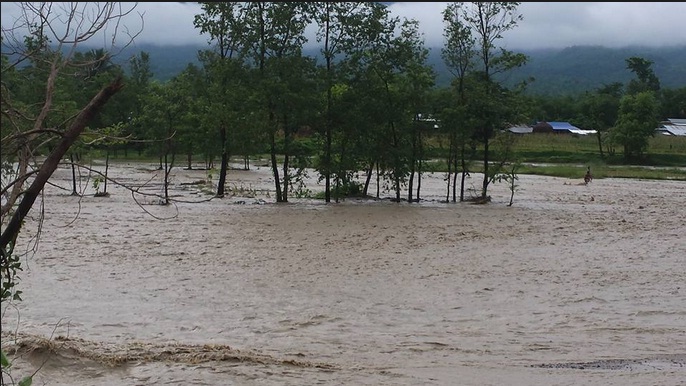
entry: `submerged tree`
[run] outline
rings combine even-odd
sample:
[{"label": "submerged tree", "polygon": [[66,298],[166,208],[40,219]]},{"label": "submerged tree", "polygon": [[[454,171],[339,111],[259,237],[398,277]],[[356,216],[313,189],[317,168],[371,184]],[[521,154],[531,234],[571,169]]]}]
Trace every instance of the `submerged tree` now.
[{"label": "submerged tree", "polygon": [[521,3],[515,2],[473,2],[471,3],[453,3],[450,21],[459,27],[453,27],[458,31],[468,28],[475,39],[475,55],[479,65],[475,68],[479,73],[482,84],[483,98],[472,102],[478,105],[473,111],[477,113],[474,117],[474,138],[480,142],[483,147],[483,179],[481,193],[481,199],[487,199],[488,186],[493,179],[493,173],[489,172],[490,160],[490,142],[497,130],[503,126],[506,120],[501,90],[495,75],[526,64],[527,57],[522,54],[516,54],[496,46],[497,41],[503,38],[504,33],[516,27],[524,17],[516,11]]},{"label": "submerged tree", "polygon": [[247,3],[231,2],[201,2],[203,13],[195,16],[194,26],[210,36],[210,42],[214,43],[213,49],[201,52],[199,56],[204,66],[208,81],[208,99],[211,103],[204,121],[217,127],[221,158],[219,178],[216,196],[223,197],[225,193],[226,176],[228,169],[231,133],[236,125],[236,112],[241,108],[237,102],[244,83],[244,74],[242,70],[242,56],[249,47],[246,40],[247,28]]},{"label": "submerged tree", "polygon": [[450,187],[452,181],[452,201],[456,202],[456,181],[459,162],[461,170],[460,201],[464,201],[464,184],[467,173],[467,147],[472,135],[465,113],[465,107],[467,102],[466,87],[467,76],[473,70],[476,53],[475,39],[471,27],[460,20],[460,6],[456,3],[451,3],[443,10],[443,18],[445,25],[444,35],[446,42],[441,52],[443,59],[454,78],[452,84],[453,92],[448,95],[451,101],[450,105],[444,108],[443,130],[448,136],[448,171],[446,180],[448,187],[446,202],[450,196]]},{"label": "submerged tree", "polygon": [[[289,161],[291,157],[289,144],[295,131],[302,122],[298,113],[290,109],[299,104],[294,97],[296,93],[302,95],[307,92],[307,88],[296,90],[300,82],[311,76],[312,63],[302,58],[302,47],[306,40],[305,31],[310,19],[309,3],[303,2],[273,3],[269,2],[251,2],[247,9],[247,29],[246,40],[248,47],[246,58],[255,71],[255,80],[253,96],[258,104],[257,109],[264,118],[262,128],[268,141],[271,165],[275,186],[277,202],[287,202],[290,173]],[[284,156],[282,174],[279,169],[278,156],[278,141],[282,138],[286,139],[281,152]]]},{"label": "submerged tree", "polygon": [[364,44],[367,39],[355,40],[363,36],[368,36],[375,33],[370,23],[378,18],[383,12],[381,4],[370,2],[313,2],[310,11],[313,19],[317,26],[316,40],[322,44],[321,51],[324,58],[325,107],[322,134],[324,142],[322,160],[318,168],[325,181],[325,202],[331,202],[331,179],[333,174],[336,179],[336,186],[338,186],[342,176],[336,176],[334,169],[334,139],[336,135],[335,106],[335,90],[342,75],[338,69],[339,62],[338,57],[347,52],[353,47],[360,44]]}]

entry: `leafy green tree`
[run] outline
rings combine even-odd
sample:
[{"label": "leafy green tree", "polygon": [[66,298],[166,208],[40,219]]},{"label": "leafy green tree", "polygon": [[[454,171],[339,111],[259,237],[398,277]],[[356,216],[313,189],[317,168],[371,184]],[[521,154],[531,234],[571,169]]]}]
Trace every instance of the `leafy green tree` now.
[{"label": "leafy green tree", "polygon": [[[285,202],[287,198],[288,175],[281,179],[277,155],[277,140],[280,133],[292,133],[292,127],[284,131],[284,118],[289,120],[288,114],[278,110],[279,100],[289,93],[288,75],[284,73],[289,65],[298,64],[292,69],[305,70],[308,66],[301,66],[302,48],[306,40],[305,30],[309,23],[309,3],[299,2],[278,3],[268,2],[250,2],[246,9],[246,32],[245,37],[247,44],[246,57],[248,64],[254,67],[256,72],[253,95],[260,105],[262,113],[266,117],[264,129],[268,139],[272,172],[274,178],[277,202]],[[282,149],[287,152],[291,149]]]},{"label": "leafy green tree", "polygon": [[[382,130],[385,125],[384,108],[385,104],[379,96],[380,86],[379,80],[365,63],[360,62],[358,56],[354,56],[341,62],[341,78],[331,91],[334,109],[330,113],[333,124],[339,129],[333,140],[337,145],[335,161],[337,171],[334,195],[337,201],[340,195],[351,195],[360,194],[367,197],[371,180],[376,166],[376,180],[377,184],[376,197],[380,197],[381,187],[380,179],[381,175],[380,169],[384,168],[384,152],[386,145]],[[356,185],[356,178],[358,171],[364,171],[366,175],[362,187]]]},{"label": "leafy green tree", "polygon": [[164,204],[168,205],[170,201],[168,190],[170,183],[169,177],[175,162],[176,155],[178,151],[178,137],[182,136],[181,131],[193,131],[188,126],[188,121],[193,119],[192,114],[188,113],[193,95],[184,88],[185,77],[178,76],[164,84],[157,82],[151,84],[150,92],[144,102],[145,108],[143,115],[139,118],[144,126],[148,128],[147,138],[158,144],[157,149],[159,160],[159,169],[164,171]]},{"label": "leafy green tree", "polygon": [[643,156],[648,147],[649,139],[655,135],[656,129],[659,122],[658,116],[659,108],[654,92],[650,91],[646,91],[635,94],[628,94],[623,97],[620,102],[619,113],[615,127],[611,130],[611,134],[613,142],[623,147],[625,160],[629,161]]},{"label": "leafy green tree", "polygon": [[442,124],[442,130],[447,133],[449,140],[449,148],[447,160],[448,170],[446,179],[448,187],[446,202],[449,199],[452,174],[452,201],[456,202],[456,180],[459,161],[461,170],[460,201],[464,201],[464,185],[467,172],[467,148],[469,139],[473,134],[467,124],[464,112],[467,97],[465,89],[466,76],[474,69],[474,61],[476,57],[476,42],[469,25],[461,22],[460,15],[461,8],[459,3],[449,3],[443,11],[443,19],[445,26],[443,35],[447,41],[441,52],[442,57],[453,77],[451,84],[454,91],[446,95],[451,101],[450,105],[444,107],[444,120]]},{"label": "leafy green tree", "polygon": [[619,82],[601,87],[592,93],[587,93],[581,96],[578,103],[579,114],[575,119],[583,128],[596,130],[596,134],[600,156],[604,157],[603,146],[609,130],[616,123],[619,107],[619,102],[622,96],[623,85]]},{"label": "leafy green tree", "polygon": [[193,169],[193,156],[201,152],[204,139],[211,134],[203,128],[202,121],[205,107],[207,106],[206,94],[207,86],[202,70],[193,64],[189,64],[185,70],[171,80],[171,84],[175,91],[179,95],[182,102],[182,111],[179,117],[178,136],[176,136],[180,151],[185,152],[187,169]]},{"label": "leafy green tree", "polygon": [[627,86],[627,94],[635,94],[646,91],[651,91],[656,92],[660,90],[660,82],[653,69],[651,68],[653,61],[638,57],[631,57],[626,59],[627,69],[631,70],[637,77],[637,79],[632,79]]},{"label": "leafy green tree", "polygon": [[126,124],[123,121],[118,123],[108,127],[100,128],[97,133],[93,138],[89,138],[89,132],[84,132],[82,135],[83,139],[87,142],[87,146],[96,146],[101,148],[105,147],[105,169],[103,173],[99,173],[94,179],[92,183],[96,190],[95,197],[109,197],[109,193],[107,192],[108,178],[108,173],[110,161],[110,151],[111,147],[121,144],[126,143],[129,139],[122,136]]},{"label": "leafy green tree", "polygon": [[[128,86],[122,92],[120,100],[128,101],[119,105],[120,121],[125,123],[121,135],[131,139],[128,144],[133,146],[140,156],[147,145],[146,138],[145,127],[139,125],[141,121],[135,118],[143,115],[144,105],[144,101],[148,96],[154,74],[151,69],[151,62],[150,54],[145,51],[141,51],[138,55],[134,56],[129,59],[129,79]],[[125,156],[129,146],[124,146]]]},{"label": "leafy green tree", "polygon": [[[342,75],[337,70],[337,63],[341,63],[339,57],[350,53],[351,50],[366,46],[368,41],[373,41],[375,36],[378,32],[378,21],[382,20],[387,11],[382,4],[373,2],[313,2],[311,8],[312,20],[317,24],[316,41],[322,44],[321,52],[324,58],[324,84],[326,102],[323,123],[323,134],[324,146],[322,159],[318,168],[325,181],[325,202],[331,202],[331,178],[337,168],[334,165],[333,143],[336,131],[334,97],[334,89]],[[335,186],[340,186],[338,181]]]},{"label": "leafy green tree", "polygon": [[[400,52],[401,68],[402,77],[400,87],[404,95],[404,102],[406,106],[406,113],[401,116],[413,119],[408,128],[410,147],[408,191],[408,202],[420,201],[421,181],[425,148],[425,140],[433,129],[433,123],[425,121],[426,117],[431,117],[430,111],[430,90],[435,86],[435,74],[433,70],[427,63],[429,51],[425,46],[418,29],[418,22],[414,20],[408,20],[401,27],[400,38],[398,42]],[[414,190],[415,175],[417,184]]]},{"label": "leafy green tree", "polygon": [[[297,56],[270,59],[279,63],[268,66],[275,70],[280,82],[272,82],[269,91],[274,97],[272,101],[273,110],[278,126],[277,136],[282,139],[282,145],[274,147],[273,150],[278,151],[283,155],[281,174],[283,178],[280,186],[282,194],[276,199],[281,202],[288,202],[289,189],[296,189],[296,193],[302,190],[303,185],[302,181],[306,176],[306,171],[311,165],[309,152],[302,145],[297,136],[300,131],[310,126],[319,110],[319,98],[316,81],[317,69],[315,59]],[[269,135],[270,140],[277,137],[270,130]]]},{"label": "leafy green tree", "polygon": [[481,192],[481,198],[486,200],[489,183],[493,180],[489,171],[490,159],[490,141],[498,129],[505,124],[502,108],[504,106],[501,98],[500,89],[494,76],[521,66],[527,62],[527,56],[502,49],[498,52],[496,44],[498,40],[502,39],[504,33],[516,27],[523,17],[517,10],[520,3],[516,2],[474,2],[470,3],[457,3],[451,21],[471,30],[476,42],[476,56],[479,64],[476,70],[480,73],[483,84],[484,99],[480,101],[480,107],[474,111],[478,113],[479,122],[475,122],[475,136],[483,147],[483,170],[484,174]]},{"label": "leafy green tree", "polygon": [[631,57],[626,60],[628,69],[634,73],[637,78],[631,80],[627,86],[627,93],[620,100],[618,117],[614,127],[610,133],[612,143],[622,147],[625,161],[641,158],[647,149],[649,138],[654,136],[656,128],[659,122],[659,101],[656,97],[660,90],[660,82],[651,67],[654,62],[640,57]]},{"label": "leafy green tree", "polygon": [[[378,38],[374,41],[370,40],[366,46],[362,45],[354,56],[369,72],[372,85],[378,88],[376,92],[379,98],[383,121],[378,138],[381,142],[380,151],[385,167],[382,171],[383,177],[389,183],[397,201],[401,201],[401,192],[409,177],[412,152],[411,124],[416,113],[410,108],[410,90],[406,87],[407,83],[404,74],[410,61],[409,56],[413,55],[414,41],[416,26],[416,22],[407,20],[401,23],[399,18],[391,18],[387,15],[382,19],[378,19],[380,28],[375,29]],[[395,33],[396,27],[402,31],[398,37]]]},{"label": "leafy green tree", "polygon": [[209,84],[208,93],[209,107],[206,112],[207,116],[202,120],[206,124],[213,124],[217,129],[220,148],[221,162],[216,197],[224,197],[231,145],[227,142],[232,136],[230,132],[240,120],[242,106],[238,103],[247,88],[244,84],[246,79],[243,63],[243,58],[251,44],[249,36],[249,13],[253,3],[225,2],[201,2],[203,13],[195,16],[194,25],[202,33],[210,35],[210,41],[215,43],[213,49],[201,52],[199,57],[205,69]]},{"label": "leafy green tree", "polygon": [[677,89],[661,89],[660,107],[661,111],[660,116],[663,118],[675,118],[686,119],[686,87],[682,87]]},{"label": "leafy green tree", "polygon": [[[77,107],[88,103],[84,96],[97,93],[98,87],[109,79],[120,77],[124,79],[124,73],[120,66],[113,63],[109,52],[103,49],[92,49],[84,52],[75,52],[74,57],[65,68],[69,75],[61,79],[56,90],[56,100],[66,109],[59,114],[57,110],[53,116],[61,115],[65,118],[62,122],[68,122],[69,117],[74,116],[78,111]],[[128,101],[117,95],[111,99],[107,106],[94,118],[89,126],[82,134],[79,141],[75,142],[71,147],[69,156],[72,172],[72,195],[79,196],[77,189],[77,172],[81,172],[84,160],[84,153],[90,150],[105,149],[106,165],[109,161],[109,154],[110,146],[124,142],[123,138],[119,137],[121,124],[129,119],[126,113],[121,112],[129,108]]]}]

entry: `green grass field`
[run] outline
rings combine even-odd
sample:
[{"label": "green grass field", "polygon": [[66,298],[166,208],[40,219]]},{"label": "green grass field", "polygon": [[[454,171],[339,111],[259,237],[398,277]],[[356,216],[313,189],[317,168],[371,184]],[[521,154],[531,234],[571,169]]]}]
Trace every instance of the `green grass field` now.
[{"label": "green grass field", "polygon": [[575,178],[583,175],[587,166],[591,167],[594,178],[621,178],[666,179],[686,180],[686,137],[667,136],[659,134],[650,139],[648,150],[642,159],[629,163],[625,161],[620,149],[616,150],[615,154],[608,154],[606,150],[601,158],[597,139],[595,135],[581,136],[576,136],[560,134],[531,134],[518,137],[515,146],[518,155],[523,165],[519,173],[526,174],[537,174]]},{"label": "green grass field", "polygon": [[[616,149],[615,155],[606,153],[601,158],[596,135],[579,136],[560,134],[535,133],[515,136],[514,149],[521,165],[516,172],[520,174],[534,174],[573,178],[582,178],[589,165],[595,178],[625,178],[686,180],[686,137],[669,136],[658,134],[650,139],[647,154],[638,162],[626,163],[620,149]],[[429,151],[431,160],[424,163],[423,171],[446,172],[445,149],[437,148],[440,141],[434,139],[430,140],[433,149]],[[111,161],[126,159],[130,160],[142,158],[155,163],[155,158],[137,156],[136,152],[129,152],[125,158],[122,151],[113,157]],[[477,152],[468,170],[475,172],[481,171],[481,151],[477,148]],[[176,162],[176,166],[185,166],[185,157],[178,156]],[[254,159],[269,159],[264,155],[257,155]],[[202,155],[195,155],[194,160],[199,161],[203,159]],[[240,162],[240,157],[234,159]]]},{"label": "green grass field", "polygon": [[[629,163],[623,158],[622,149],[615,149],[614,154],[609,154],[605,148],[601,157],[596,135],[581,136],[561,134],[537,133],[520,135],[514,138],[514,148],[517,158],[521,164],[517,171],[520,174],[534,174],[573,178],[583,178],[587,167],[591,167],[594,178],[629,178],[686,180],[686,137],[667,136],[659,134],[650,139],[648,149],[644,157]],[[447,171],[444,159],[436,158],[426,164],[426,170],[441,172]],[[481,149],[477,149],[477,153],[469,167],[470,171],[478,172],[483,170],[481,163]]]}]

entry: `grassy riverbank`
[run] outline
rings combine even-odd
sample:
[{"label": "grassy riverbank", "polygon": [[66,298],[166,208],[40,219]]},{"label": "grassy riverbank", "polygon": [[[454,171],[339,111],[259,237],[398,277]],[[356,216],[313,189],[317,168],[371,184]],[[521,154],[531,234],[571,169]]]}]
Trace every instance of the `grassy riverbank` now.
[{"label": "grassy riverbank", "polygon": [[[614,154],[609,154],[605,148],[601,156],[596,135],[578,136],[559,134],[536,134],[515,136],[514,149],[520,166],[516,169],[518,174],[530,174],[582,179],[587,167],[591,167],[594,178],[625,178],[671,180],[686,180],[686,137],[667,136],[658,134],[650,140],[645,156],[638,160],[626,161],[621,153],[621,149],[617,149]],[[431,160],[424,163],[423,171],[444,172],[448,170],[444,156],[438,155],[446,152],[436,143],[431,143],[430,148]],[[159,159],[142,156],[130,151],[126,157],[121,150],[117,155],[112,155],[111,161],[141,161],[156,163]],[[482,171],[481,156],[478,148],[468,168],[473,172]],[[251,158],[250,165],[269,166],[268,155],[256,155]],[[177,155],[175,166],[186,167],[186,157]],[[193,155],[194,163],[201,162],[205,158],[201,155]],[[242,157],[234,157],[233,162],[243,163]],[[92,157],[105,158],[102,154],[93,153]],[[218,160],[213,166],[218,168]]]}]

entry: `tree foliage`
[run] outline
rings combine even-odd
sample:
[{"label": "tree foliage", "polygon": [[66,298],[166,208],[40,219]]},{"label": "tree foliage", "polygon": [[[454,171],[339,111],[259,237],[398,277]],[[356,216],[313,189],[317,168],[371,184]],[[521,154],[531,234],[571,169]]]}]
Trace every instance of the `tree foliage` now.
[{"label": "tree foliage", "polygon": [[503,38],[504,33],[516,27],[523,17],[517,10],[520,3],[514,2],[474,2],[470,3],[451,3],[444,12],[444,21],[449,23],[446,28],[449,44],[444,52],[449,64],[462,70],[466,70],[470,63],[474,63],[476,73],[475,79],[480,82],[480,99],[470,101],[471,119],[473,123],[473,137],[483,145],[483,167],[484,173],[481,192],[481,199],[486,199],[489,185],[492,180],[492,175],[489,171],[490,163],[490,141],[496,133],[508,120],[505,101],[499,84],[493,76],[524,65],[527,59],[525,55],[513,53],[497,46],[498,41]]},{"label": "tree foliage", "polygon": [[621,100],[619,110],[618,118],[615,126],[611,133],[613,142],[623,147],[625,160],[630,160],[644,156],[647,147],[649,138],[655,135],[655,129],[658,124],[658,105],[654,93],[650,91],[645,91],[634,95],[630,94],[624,96]]}]

